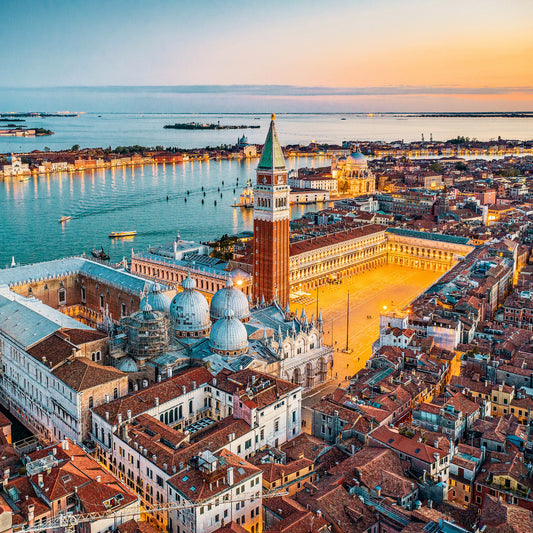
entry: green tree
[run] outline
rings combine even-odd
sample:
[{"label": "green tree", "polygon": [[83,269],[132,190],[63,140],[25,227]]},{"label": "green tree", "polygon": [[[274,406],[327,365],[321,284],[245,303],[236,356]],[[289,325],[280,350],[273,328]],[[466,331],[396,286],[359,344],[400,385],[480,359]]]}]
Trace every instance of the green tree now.
[{"label": "green tree", "polygon": [[430,170],[435,173],[440,174],[442,173],[444,169],[442,164],[439,162],[434,162],[429,165]]},{"label": "green tree", "polygon": [[75,151],[75,152],[79,151],[80,147],[79,144],[74,144],[71,149],[71,151]]}]

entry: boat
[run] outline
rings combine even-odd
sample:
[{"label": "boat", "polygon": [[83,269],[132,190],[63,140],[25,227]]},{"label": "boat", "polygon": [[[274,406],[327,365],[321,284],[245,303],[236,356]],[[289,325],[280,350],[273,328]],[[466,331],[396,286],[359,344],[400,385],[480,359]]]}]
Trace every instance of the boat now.
[{"label": "boat", "polygon": [[73,217],[69,216],[63,216],[59,219],[59,223],[63,223],[70,220]]},{"label": "boat", "polygon": [[104,250],[102,246],[101,250],[97,250],[96,248],[92,250],[92,254],[94,257],[105,261],[110,259],[110,257]]},{"label": "boat", "polygon": [[114,238],[127,237],[134,236],[138,233],[135,231],[123,231],[121,232],[112,232],[109,234],[109,238]]}]

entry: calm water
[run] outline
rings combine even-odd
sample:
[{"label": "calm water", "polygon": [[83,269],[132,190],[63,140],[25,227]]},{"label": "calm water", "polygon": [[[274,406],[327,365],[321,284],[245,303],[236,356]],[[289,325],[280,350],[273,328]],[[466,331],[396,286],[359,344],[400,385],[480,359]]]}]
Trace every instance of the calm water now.
[{"label": "calm water", "polygon": [[[21,264],[90,251],[94,247],[104,246],[115,262],[130,254],[132,248],[143,251],[148,245],[172,240],[178,228],[185,239],[204,240],[251,229],[251,212],[231,208],[248,178],[254,176],[257,162],[240,162],[223,161],[147,167],[112,171],[108,170],[34,178],[27,182],[0,182],[0,267],[10,263],[12,255]],[[232,144],[244,133],[251,143],[263,143],[267,131],[270,114],[197,114],[97,113],[97,103],[92,102],[91,112],[70,118],[26,119],[25,126],[51,128],[56,134],[49,137],[27,138],[0,137],[0,152],[26,152],[47,147],[53,150],[69,148],[76,143],[83,147],[133,145],[154,146],[159,145],[186,148]],[[427,139],[444,140],[461,135],[487,140],[498,137],[518,139],[533,139],[533,119],[501,118],[409,118],[386,115],[369,116],[360,114],[277,114],[277,129],[282,144],[306,144],[311,141],[339,143],[345,140],[418,140],[423,132]],[[165,124],[195,121],[212,123],[219,121],[223,124],[260,124],[260,129],[240,130],[192,131],[162,129]],[[135,239],[109,241],[109,231],[137,230]],[[328,165],[328,160],[290,160],[291,167]],[[26,109],[54,111],[69,108],[57,102],[55,109],[28,101]],[[63,225],[58,224],[58,217],[71,214],[72,220]],[[70,110],[84,110],[81,101]],[[300,216],[304,209],[294,209],[293,216]],[[187,190],[192,191],[187,201],[183,201]],[[202,187],[207,191],[202,206]],[[109,101],[102,109],[109,109]],[[25,109],[18,105],[13,110]]]},{"label": "calm water", "polygon": [[[65,173],[33,178],[26,182],[14,181],[0,182],[0,269],[9,264],[13,255],[17,263],[31,263],[85,252],[89,254],[93,247],[103,246],[110,254],[113,262],[131,254],[131,250],[142,251],[150,245],[172,241],[178,229],[183,239],[204,240],[220,237],[223,233],[235,233],[252,229],[252,211],[239,208],[232,208],[248,178],[254,177],[257,160],[250,162],[225,161],[187,162],[180,164],[110,170],[106,169],[69,174]],[[324,166],[330,163],[326,158],[309,159],[301,158],[288,161],[290,168],[306,166]],[[110,231],[137,230],[137,235],[133,238],[112,240],[108,238]],[[293,207],[292,217],[299,217],[307,211],[325,207],[321,206]],[[63,224],[58,224],[58,218],[69,214],[73,219]]]},{"label": "calm water", "polygon": [[[77,117],[59,118],[26,119],[24,126],[50,129],[56,133],[51,136],[31,138],[0,137],[0,153],[17,152],[26,152],[47,147],[52,150],[69,149],[76,143],[82,147],[110,147],[134,145],[190,148],[234,144],[239,136],[245,133],[250,143],[262,144],[266,135],[271,114],[152,114],[134,113],[130,114],[86,113]],[[494,139],[500,136],[506,139],[533,139],[533,119],[517,118],[460,118],[400,117],[388,115],[334,114],[277,114],[277,127],[281,144],[307,144],[312,141],[334,143],[340,143],[344,140],[374,140],[391,141],[403,139],[407,141],[420,140],[422,132],[426,139],[445,140],[461,135],[482,140]],[[215,123],[220,120],[221,124],[234,124],[259,125],[260,129],[195,131],[164,129],[163,125],[193,121]],[[7,123],[0,123],[1,128]]]}]

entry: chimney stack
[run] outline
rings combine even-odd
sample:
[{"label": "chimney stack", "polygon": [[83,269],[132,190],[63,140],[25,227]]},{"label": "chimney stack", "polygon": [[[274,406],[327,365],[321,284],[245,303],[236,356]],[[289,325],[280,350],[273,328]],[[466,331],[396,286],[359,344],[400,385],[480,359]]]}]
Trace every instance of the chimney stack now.
[{"label": "chimney stack", "polygon": [[227,470],[227,483],[229,487],[233,486],[234,482],[234,471],[233,467],[229,467]]},{"label": "chimney stack", "polygon": [[68,451],[69,449],[69,443],[68,439],[64,439],[62,442],[62,448],[64,451]]},{"label": "chimney stack", "polygon": [[35,507],[33,504],[28,506],[28,526],[31,527],[33,526],[34,522],[34,517],[35,517],[34,513],[35,509]]}]

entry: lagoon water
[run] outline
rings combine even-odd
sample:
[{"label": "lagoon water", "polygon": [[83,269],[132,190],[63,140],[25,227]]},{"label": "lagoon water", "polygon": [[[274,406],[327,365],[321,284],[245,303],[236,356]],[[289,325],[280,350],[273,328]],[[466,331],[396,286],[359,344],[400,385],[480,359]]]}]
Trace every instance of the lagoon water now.
[{"label": "lagoon water", "polygon": [[[36,177],[24,182],[13,180],[0,182],[0,269],[9,264],[13,255],[17,263],[24,264],[78,254],[103,246],[115,262],[131,255],[131,250],[144,251],[150,245],[168,242],[174,239],[178,230],[182,238],[189,240],[205,240],[252,229],[252,210],[231,207],[238,199],[243,186],[255,173],[256,160],[240,162],[224,160],[204,162],[185,162],[181,164],[152,165],[134,168],[108,169]],[[330,163],[326,158],[288,160],[289,167],[324,166]],[[108,238],[109,232],[137,230],[135,238],[113,239]],[[325,207],[320,206],[292,207],[293,218],[302,216],[306,211]],[[57,219],[65,215],[73,216],[70,221],[60,224]]]},{"label": "lagoon water", "polygon": [[[247,179],[255,176],[256,160],[251,162],[223,161],[199,162],[57,175],[33,178],[26,182],[12,181],[0,182],[0,268],[10,263],[12,256],[22,264],[86,252],[101,245],[117,261],[130,254],[132,249],[144,250],[148,245],[171,241],[178,229],[184,239],[204,240],[251,229],[251,212],[232,207]],[[48,147],[52,150],[67,149],[78,143],[81,147],[141,145],[188,148],[233,144],[244,133],[250,143],[263,143],[270,118],[270,114],[114,113],[96,111],[98,103],[92,102],[91,111],[75,117],[26,119],[25,126],[49,128],[56,133],[52,136],[32,138],[0,137],[0,153],[21,153]],[[423,132],[426,139],[444,140],[461,135],[486,140],[496,138],[533,139],[533,118],[408,117],[400,115],[332,114],[277,114],[277,130],[282,145],[312,142],[340,143],[344,140],[418,140]],[[221,124],[260,124],[260,129],[198,131],[163,129],[164,124],[192,121],[214,123],[220,120]],[[290,167],[326,166],[328,159],[289,160]],[[109,232],[135,230],[139,233],[134,239],[110,241]],[[27,109],[53,111],[66,109],[58,103],[55,109],[28,103]],[[73,219],[61,226],[57,220],[65,214]],[[301,216],[305,208],[294,208],[292,217]],[[83,110],[82,103],[70,111]],[[202,185],[207,192],[203,203]],[[192,192],[185,202],[186,190]]]},{"label": "lagoon water", "polygon": [[[263,144],[271,114],[219,114],[99,113],[92,112],[70,117],[26,118],[25,122],[20,124],[26,127],[39,127],[53,130],[55,135],[32,138],[0,137],[0,153],[16,152],[26,152],[47,147],[52,150],[69,149],[75,144],[85,147],[109,147],[138,145],[150,147],[160,145],[166,147],[193,148],[235,143],[239,136],[246,135],[250,143]],[[406,141],[420,140],[423,133],[427,141],[432,133],[434,140],[446,140],[461,135],[482,140],[496,139],[499,135],[505,139],[533,139],[533,118],[510,118],[428,117],[382,114],[369,115],[365,114],[281,114],[277,113],[277,127],[282,145],[307,144],[312,141],[331,143],[340,143],[344,140],[396,141],[402,139]],[[164,129],[163,125],[192,121],[209,123],[259,125],[259,129],[233,130],[184,130]],[[6,125],[2,122],[0,129]]]}]

